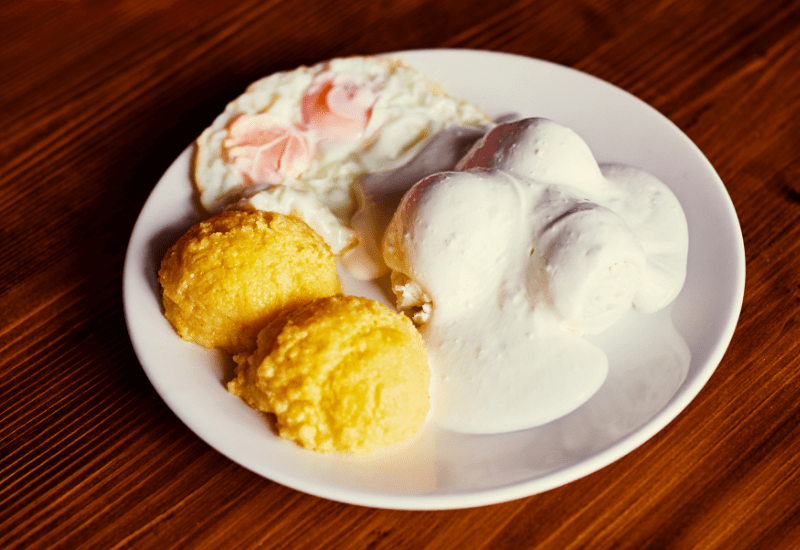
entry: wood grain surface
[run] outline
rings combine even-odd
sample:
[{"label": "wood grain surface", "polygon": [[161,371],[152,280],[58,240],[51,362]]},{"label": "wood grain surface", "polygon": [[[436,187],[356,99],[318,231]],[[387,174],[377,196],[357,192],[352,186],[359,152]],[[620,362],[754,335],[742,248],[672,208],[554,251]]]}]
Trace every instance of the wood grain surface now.
[{"label": "wood grain surface", "polygon": [[[800,3],[796,0],[665,1],[565,0],[559,2],[452,0],[255,1],[177,0],[6,0],[0,7],[0,421],[0,549],[243,548],[676,549],[800,549],[800,126]],[[257,476],[217,453],[186,428],[158,397],[133,353],[122,314],[121,275],[127,242],[143,202],[170,163],[248,83],[269,73],[338,56],[432,47],[487,49],[536,57],[582,70],[630,91],[666,115],[698,145],[722,177],[739,215],[746,247],[747,285],[741,318],[728,351],[711,380],[687,409],[654,438],[609,467],[557,489],[511,502],[463,510],[422,512],[371,509],[312,497]]]}]

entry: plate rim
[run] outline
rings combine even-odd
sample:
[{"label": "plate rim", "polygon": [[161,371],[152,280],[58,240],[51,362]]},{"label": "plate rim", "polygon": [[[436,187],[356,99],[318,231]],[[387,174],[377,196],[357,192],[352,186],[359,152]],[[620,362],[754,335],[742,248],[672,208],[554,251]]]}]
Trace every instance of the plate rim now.
[{"label": "plate rim", "polygon": [[650,105],[623,89],[585,72],[549,61],[517,54],[476,49],[436,48],[392,51],[380,55],[410,58],[435,55],[458,56],[479,56],[512,58],[524,64],[543,64],[553,70],[578,74],[610,87],[643,105],[681,136],[705,164],[707,169],[715,178],[716,191],[724,203],[728,221],[733,224],[733,252],[737,269],[733,275],[735,292],[729,304],[729,311],[711,353],[692,380],[685,380],[676,393],[653,418],[604,449],[590,454],[578,463],[563,466],[547,473],[522,481],[464,492],[404,494],[357,489],[312,480],[280,471],[265,474],[262,468],[244,461],[209,441],[202,426],[173,403],[173,399],[146,365],[146,355],[140,347],[144,345],[135,332],[132,291],[136,275],[134,268],[142,264],[134,257],[136,241],[141,235],[143,221],[148,204],[152,201],[159,184],[181,159],[191,162],[192,141],[173,162],[154,186],[138,215],[128,243],[123,270],[123,306],[126,325],[135,354],[147,376],[161,398],[179,419],[204,442],[234,462],[261,476],[281,484],[322,498],[357,505],[391,509],[422,510],[455,509],[487,505],[526,497],[556,488],[586,476],[605,467],[630,453],[672,422],[700,392],[716,370],[729,346],[739,319],[744,297],[746,268],[743,236],[734,205],[719,175],[702,152],[679,127]]}]

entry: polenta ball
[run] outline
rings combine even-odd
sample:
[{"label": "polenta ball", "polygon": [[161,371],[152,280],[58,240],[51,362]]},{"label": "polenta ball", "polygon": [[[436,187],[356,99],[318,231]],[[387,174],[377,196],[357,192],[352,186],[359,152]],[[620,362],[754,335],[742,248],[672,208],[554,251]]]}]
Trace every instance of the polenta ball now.
[{"label": "polenta ball", "polygon": [[276,415],[278,434],[309,449],[321,452],[363,453],[404,440],[417,432],[426,418],[429,407],[428,391],[430,376],[426,351],[420,335],[408,318],[375,301],[355,296],[338,296],[314,300],[287,312],[267,326],[258,336],[258,347],[253,353],[236,355],[237,377],[228,384],[229,391],[245,400],[251,407]]},{"label": "polenta ball", "polygon": [[162,261],[159,276],[163,291],[163,303],[166,317],[181,337],[209,348],[220,348],[232,354],[255,349],[257,333],[283,310],[313,299],[342,293],[334,257],[323,239],[298,218],[253,210],[249,211],[228,211],[212,217],[194,226],[170,248]]}]

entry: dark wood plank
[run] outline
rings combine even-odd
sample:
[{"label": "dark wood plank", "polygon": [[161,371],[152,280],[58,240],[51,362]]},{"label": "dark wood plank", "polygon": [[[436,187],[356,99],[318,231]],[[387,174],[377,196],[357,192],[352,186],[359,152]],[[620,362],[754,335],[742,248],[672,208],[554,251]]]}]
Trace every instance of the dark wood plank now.
[{"label": "dark wood plank", "polygon": [[[800,2],[783,0],[714,2],[577,0],[500,2],[408,0],[338,2],[127,0],[109,2],[12,0],[0,7],[0,163],[0,254],[0,548],[479,548],[606,549],[633,548],[790,549],[800,538],[800,223]],[[244,470],[204,444],[175,417],[150,386],[128,341],[121,305],[121,273],[126,245],[139,210],[161,174],[223,107],[252,81],[272,72],[337,56],[431,47],[490,49],[542,58],[580,69],[626,89],[660,110],[694,140],[719,172],[739,214],[747,253],[747,288],[740,322],[725,358],[697,399],[669,426],[637,450],[595,474],[537,496],[481,508],[434,512],[379,510],[336,503],[294,491]]]}]

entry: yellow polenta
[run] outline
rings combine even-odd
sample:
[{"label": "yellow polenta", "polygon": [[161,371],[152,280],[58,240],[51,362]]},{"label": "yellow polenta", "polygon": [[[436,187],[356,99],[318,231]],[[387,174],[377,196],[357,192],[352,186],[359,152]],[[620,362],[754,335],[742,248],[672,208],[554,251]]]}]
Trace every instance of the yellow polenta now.
[{"label": "yellow polenta", "polygon": [[341,293],[334,257],[322,238],[298,218],[253,210],[249,211],[229,211],[212,217],[194,226],[170,248],[162,261],[158,277],[162,286],[165,315],[182,338],[210,348],[220,348],[230,353],[255,349],[257,333],[283,310],[315,298]]},{"label": "yellow polenta", "polygon": [[404,440],[418,431],[429,410],[429,371],[426,352],[421,337],[408,318],[372,300],[350,296],[338,296],[314,300],[281,315],[259,334],[256,352],[236,355],[237,377],[227,385],[230,392],[241,397],[251,406],[262,411],[275,414],[280,435],[314,451],[360,453]]}]

